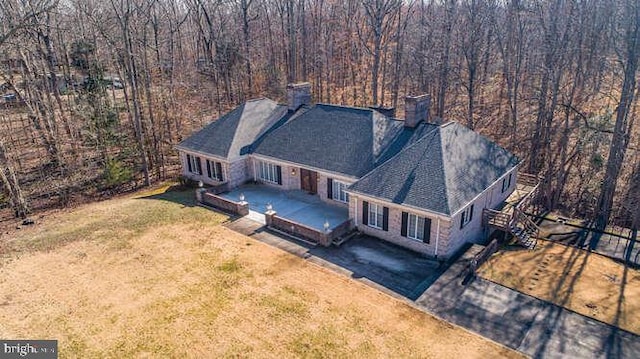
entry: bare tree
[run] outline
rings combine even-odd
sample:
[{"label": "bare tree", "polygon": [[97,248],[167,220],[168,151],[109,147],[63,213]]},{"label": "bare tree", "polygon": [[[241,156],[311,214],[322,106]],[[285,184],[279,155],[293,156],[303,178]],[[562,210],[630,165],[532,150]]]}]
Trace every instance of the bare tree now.
[{"label": "bare tree", "polygon": [[633,115],[630,111],[635,98],[637,68],[640,51],[640,6],[636,1],[626,0],[617,7],[618,12],[616,17],[618,21],[616,25],[620,33],[620,46],[617,51],[624,75],[618,103],[616,110],[616,119],[606,167],[606,170],[597,206],[597,213],[595,217],[595,224],[597,229],[603,230],[609,222],[616,188],[622,165],[629,143],[634,121]]},{"label": "bare tree", "polygon": [[362,39],[364,48],[371,54],[373,63],[371,72],[372,80],[372,87],[371,91],[372,95],[372,105],[379,105],[379,82],[381,58],[383,54],[383,44],[390,34],[394,24],[394,17],[392,16],[402,5],[401,0],[365,0],[363,5],[366,15],[367,24],[372,35],[372,47],[369,43],[368,38]]}]

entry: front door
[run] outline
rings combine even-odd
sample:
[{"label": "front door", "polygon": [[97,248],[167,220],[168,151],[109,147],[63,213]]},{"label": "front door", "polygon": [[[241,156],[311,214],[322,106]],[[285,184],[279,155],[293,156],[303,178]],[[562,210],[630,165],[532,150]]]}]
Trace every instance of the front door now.
[{"label": "front door", "polygon": [[312,194],[317,194],[317,172],[300,168],[301,184],[301,189],[308,192]]}]

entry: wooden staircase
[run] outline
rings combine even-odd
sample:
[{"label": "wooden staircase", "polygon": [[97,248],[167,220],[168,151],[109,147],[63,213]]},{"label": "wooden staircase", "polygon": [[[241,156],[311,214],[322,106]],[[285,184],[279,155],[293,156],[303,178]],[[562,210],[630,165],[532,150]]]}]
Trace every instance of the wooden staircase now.
[{"label": "wooden staircase", "polygon": [[512,234],[519,244],[531,250],[535,248],[539,234],[539,227],[523,212],[519,208],[515,207],[508,212],[503,212],[486,208],[483,213],[484,221],[485,225],[491,226]]},{"label": "wooden staircase", "polygon": [[514,212],[514,216],[512,220],[509,224],[509,232],[513,234],[519,244],[531,250],[535,248],[539,234],[539,227],[525,214],[516,208]]}]

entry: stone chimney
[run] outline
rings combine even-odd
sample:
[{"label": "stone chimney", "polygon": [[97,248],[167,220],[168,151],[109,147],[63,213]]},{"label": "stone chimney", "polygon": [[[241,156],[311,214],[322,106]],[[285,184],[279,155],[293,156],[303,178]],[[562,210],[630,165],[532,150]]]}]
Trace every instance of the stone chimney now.
[{"label": "stone chimney", "polygon": [[311,102],[311,84],[307,82],[302,83],[298,83],[292,84],[287,85],[287,94],[288,108],[291,112],[297,110],[300,106],[305,105],[309,105]]},{"label": "stone chimney", "polygon": [[430,101],[430,97],[427,93],[423,95],[415,96],[405,96],[405,127],[414,128],[418,125],[421,121],[430,122],[429,113]]}]

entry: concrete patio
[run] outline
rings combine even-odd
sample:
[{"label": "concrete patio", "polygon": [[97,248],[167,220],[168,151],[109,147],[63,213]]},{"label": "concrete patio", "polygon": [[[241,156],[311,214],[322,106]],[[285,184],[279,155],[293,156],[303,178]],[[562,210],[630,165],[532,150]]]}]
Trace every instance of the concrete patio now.
[{"label": "concrete patio", "polygon": [[244,195],[244,200],[249,203],[250,212],[249,217],[255,219],[265,212],[269,203],[276,212],[278,216],[286,218],[309,227],[323,231],[325,221],[328,221],[331,230],[349,219],[347,207],[333,206],[321,201],[317,195],[313,195],[302,191],[284,191],[273,188],[266,185],[255,185],[251,184],[242,186],[229,192],[218,195],[229,200],[236,201],[240,201],[240,194]]}]

